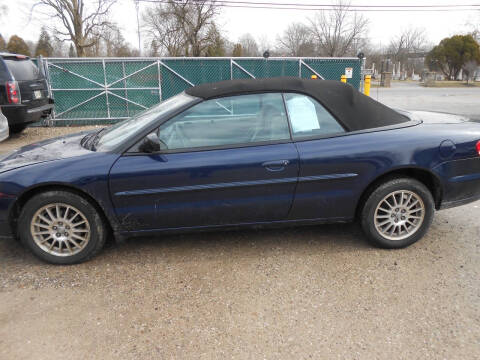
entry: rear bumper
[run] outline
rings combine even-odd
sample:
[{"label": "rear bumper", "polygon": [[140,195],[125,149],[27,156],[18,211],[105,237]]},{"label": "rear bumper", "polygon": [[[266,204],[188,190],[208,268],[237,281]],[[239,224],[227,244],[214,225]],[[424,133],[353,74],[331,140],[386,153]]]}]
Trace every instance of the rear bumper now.
[{"label": "rear bumper", "polygon": [[29,123],[36,122],[43,118],[47,117],[52,111],[54,104],[50,102],[41,106],[31,108],[25,105],[2,105],[2,112],[7,117],[9,125],[16,124]]},{"label": "rear bumper", "polygon": [[480,158],[471,158],[467,159],[446,162],[437,166],[433,171],[442,179],[443,187],[442,201],[440,205],[440,209],[450,208],[467,204],[475,201],[480,200]]}]

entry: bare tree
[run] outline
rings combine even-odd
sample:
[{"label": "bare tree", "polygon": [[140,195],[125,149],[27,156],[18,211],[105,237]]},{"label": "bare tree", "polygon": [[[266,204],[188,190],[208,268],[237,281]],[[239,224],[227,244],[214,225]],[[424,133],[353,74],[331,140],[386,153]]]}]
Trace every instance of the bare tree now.
[{"label": "bare tree", "polygon": [[214,0],[188,0],[178,1],[170,0],[166,3],[160,3],[148,10],[144,15],[145,27],[152,38],[156,40],[162,47],[165,52],[172,56],[177,56],[181,55],[198,57],[205,53],[207,49],[211,44],[213,39],[211,37],[215,35],[215,31],[211,30],[215,27],[215,18],[218,16],[219,8]]},{"label": "bare tree", "polygon": [[300,57],[301,56],[315,56],[315,47],[310,29],[305,25],[301,23],[291,23],[287,28],[282,35],[282,36],[277,39],[278,46],[281,52],[286,54],[290,56]]},{"label": "bare tree", "polygon": [[[105,28],[111,25],[108,16],[111,9],[116,0],[96,0],[89,2],[85,0],[38,0],[34,7],[40,6],[48,9],[48,13],[55,18],[60,20],[62,26],[55,29],[56,36],[66,41],[71,41],[75,47],[77,56],[82,57],[86,55],[86,49],[95,46],[99,36]],[[88,7],[88,3],[93,5]]]},{"label": "bare tree", "polygon": [[183,56],[186,40],[183,32],[181,29],[181,24],[175,16],[172,16],[171,10],[169,6],[158,4],[158,5],[146,11],[143,16],[144,27],[152,40],[155,40],[159,47],[158,51],[159,51],[161,55],[176,56]]},{"label": "bare tree", "polygon": [[110,57],[128,57],[132,56],[132,50],[126,41],[118,27],[114,26],[105,30],[101,37],[101,54]]},{"label": "bare tree", "polygon": [[242,56],[257,56],[261,55],[259,50],[258,45],[255,39],[251,34],[247,33],[240,37],[238,42],[241,46],[242,52]]},{"label": "bare tree", "polygon": [[411,54],[422,52],[426,51],[428,42],[425,29],[421,28],[414,28],[410,27],[410,28],[405,29],[398,35],[391,40],[388,48],[388,52],[392,59],[398,61],[406,61],[407,57]]},{"label": "bare tree", "polygon": [[350,3],[343,0],[339,0],[332,10],[323,10],[318,12],[310,21],[309,27],[314,39],[317,44],[319,53],[326,56],[339,57],[349,55],[355,55],[355,51],[360,47],[360,43],[366,38],[368,27],[368,20],[360,14],[355,11],[350,11]]}]

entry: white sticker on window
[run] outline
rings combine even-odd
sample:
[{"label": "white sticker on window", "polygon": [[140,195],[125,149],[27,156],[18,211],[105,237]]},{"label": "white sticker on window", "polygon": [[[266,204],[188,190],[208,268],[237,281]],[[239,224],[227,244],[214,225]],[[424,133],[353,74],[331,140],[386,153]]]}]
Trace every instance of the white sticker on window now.
[{"label": "white sticker on window", "polygon": [[305,96],[295,96],[287,101],[287,106],[292,125],[293,132],[300,132],[309,131],[320,128],[314,103],[309,99]]}]

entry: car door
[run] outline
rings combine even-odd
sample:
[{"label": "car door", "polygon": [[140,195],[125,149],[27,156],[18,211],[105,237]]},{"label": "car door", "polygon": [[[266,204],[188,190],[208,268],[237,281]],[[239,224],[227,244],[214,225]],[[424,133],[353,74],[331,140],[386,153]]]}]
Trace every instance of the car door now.
[{"label": "car door", "polygon": [[163,123],[156,133],[164,148],[160,153],[148,154],[138,152],[136,147],[122,156],[112,167],[110,175],[110,187],[114,206],[121,222],[130,230],[139,230],[212,226],[275,221],[286,219],[292,204],[299,169],[297,149],[291,140],[285,108],[281,94],[265,94],[243,95],[204,101]]},{"label": "car door", "polygon": [[321,104],[311,97],[300,94],[285,94],[285,101],[292,129],[292,135],[300,157],[300,166],[299,181],[296,191],[295,199],[289,217],[291,219],[320,219],[339,220],[353,218],[359,194],[365,185],[362,181],[362,175],[369,169],[376,168],[369,156],[361,157],[362,150],[370,151],[371,147],[364,144],[356,143],[354,137],[360,135],[345,136],[345,130],[339,123]]}]

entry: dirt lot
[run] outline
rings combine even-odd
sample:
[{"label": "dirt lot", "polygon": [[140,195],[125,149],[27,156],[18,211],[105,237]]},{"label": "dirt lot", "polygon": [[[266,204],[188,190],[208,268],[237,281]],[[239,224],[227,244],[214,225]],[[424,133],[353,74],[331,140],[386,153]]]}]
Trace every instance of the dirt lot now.
[{"label": "dirt lot", "polygon": [[[396,251],[375,249],[368,245],[357,225],[323,226],[290,229],[177,235],[135,240],[119,245],[111,244],[98,256],[88,263],[66,267],[45,265],[15,242],[0,239],[0,359],[227,359],[480,359],[480,202],[462,207],[438,212],[430,231],[422,241],[406,249]],[[25,134],[0,144],[0,152],[40,138],[78,129],[28,129]]]}]

